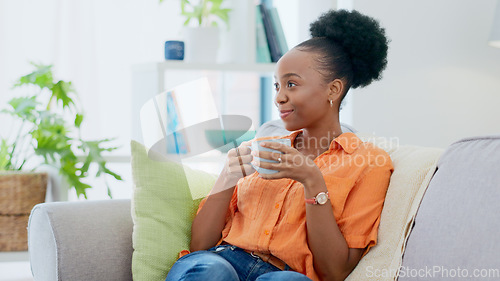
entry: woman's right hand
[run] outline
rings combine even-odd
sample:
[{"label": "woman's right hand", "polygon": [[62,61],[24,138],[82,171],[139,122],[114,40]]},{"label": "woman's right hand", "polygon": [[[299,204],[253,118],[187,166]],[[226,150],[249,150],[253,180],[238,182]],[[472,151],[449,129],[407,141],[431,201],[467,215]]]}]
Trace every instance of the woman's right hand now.
[{"label": "woman's right hand", "polygon": [[224,167],[222,171],[220,176],[224,178],[225,185],[225,189],[233,187],[237,184],[238,180],[248,175],[252,174],[255,170],[250,163],[252,162],[253,158],[250,147],[251,145],[251,141],[241,143],[239,147],[229,150]]}]

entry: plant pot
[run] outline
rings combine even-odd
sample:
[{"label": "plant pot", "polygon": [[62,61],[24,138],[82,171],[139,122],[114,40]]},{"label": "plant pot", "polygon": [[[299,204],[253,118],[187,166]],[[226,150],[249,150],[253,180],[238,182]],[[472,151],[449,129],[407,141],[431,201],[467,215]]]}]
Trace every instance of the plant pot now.
[{"label": "plant pot", "polygon": [[0,251],[25,251],[28,249],[27,238],[27,233],[28,219],[31,211],[34,206],[45,201],[48,176],[46,173],[5,172],[0,174]]},{"label": "plant pot", "polygon": [[184,27],[185,56],[184,60],[188,62],[201,63],[217,63],[217,56],[219,45],[219,41],[220,33],[218,27]]}]

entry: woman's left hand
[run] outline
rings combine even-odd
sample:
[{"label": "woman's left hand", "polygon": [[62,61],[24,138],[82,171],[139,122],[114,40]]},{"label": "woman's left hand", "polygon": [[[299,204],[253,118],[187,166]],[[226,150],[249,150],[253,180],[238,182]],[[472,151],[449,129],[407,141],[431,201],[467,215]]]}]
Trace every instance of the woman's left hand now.
[{"label": "woman's left hand", "polygon": [[[298,181],[305,185],[308,180],[312,180],[317,176],[323,177],[318,167],[311,158],[306,156],[294,148],[281,143],[273,142],[265,142],[265,141],[258,144],[264,147],[283,152],[282,153],[257,150],[259,151],[252,151],[253,159],[252,164],[258,167],[278,171],[277,173],[269,174],[259,174],[259,176],[265,179],[272,179],[289,178]],[[259,161],[255,157],[276,161],[279,163]]]}]

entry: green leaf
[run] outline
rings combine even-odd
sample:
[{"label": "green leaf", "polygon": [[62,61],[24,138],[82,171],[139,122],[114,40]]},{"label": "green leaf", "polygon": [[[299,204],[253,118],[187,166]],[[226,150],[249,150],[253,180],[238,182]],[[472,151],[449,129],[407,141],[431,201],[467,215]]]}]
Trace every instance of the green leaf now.
[{"label": "green leaf", "polygon": [[101,146],[104,142],[105,143],[112,141],[111,139],[102,139],[104,140],[90,141],[79,140],[83,143],[80,148],[86,152],[87,156],[83,166],[81,170],[87,172],[89,167],[90,163],[95,163],[99,166],[95,176],[99,176],[102,174],[107,174],[113,176],[117,180],[122,180],[121,176],[107,168],[107,164],[102,154],[104,152],[109,152],[117,149],[117,147],[111,147],[105,148]]},{"label": "green leaf", "polygon": [[36,96],[28,97],[13,98],[7,103],[12,107],[13,111],[9,111],[5,110],[2,112],[8,113],[14,116],[16,116],[22,119],[25,119],[31,122],[35,122],[37,118],[37,114],[36,107],[39,103],[36,100]]},{"label": "green leaf", "polygon": [[80,128],[82,122],[84,117],[83,114],[76,114],[75,120],[74,125],[75,123],[75,127]]},{"label": "green leaf", "polygon": [[52,94],[51,101],[54,97],[55,98],[57,102],[61,102],[63,108],[69,107],[70,105],[74,105],[74,101],[73,100],[69,95],[71,93],[75,93],[75,92],[71,84],[71,82],[67,82],[60,80],[51,88]]},{"label": "green leaf", "polygon": [[212,4],[211,11],[218,10],[220,7],[223,1],[224,0],[207,0],[207,2],[211,2]]},{"label": "green leaf", "polygon": [[232,10],[230,9],[219,9],[221,10],[212,11],[212,14],[216,15],[218,17],[223,21],[224,21],[226,25],[229,25],[229,12]]},{"label": "green leaf", "polygon": [[111,190],[108,184],[106,182],[107,189],[107,193],[110,199],[111,198],[112,199],[113,198]]},{"label": "green leaf", "polygon": [[84,176],[80,175],[80,170],[76,166],[77,162],[72,160],[66,159],[61,160],[61,173],[66,179],[69,185],[74,188],[78,197],[82,194],[86,200],[87,199],[86,190],[87,189],[92,187],[90,185],[86,184],[81,181]]},{"label": "green leaf", "polygon": [[187,1],[183,0],[181,2],[181,14],[182,16],[185,12],[185,8],[188,3]]},{"label": "green leaf", "polygon": [[72,150],[70,142],[71,138],[67,136],[70,132],[66,127],[64,120],[60,116],[46,112],[42,112],[41,116],[41,120],[36,129],[31,132],[31,136],[36,143],[34,145],[35,154],[42,156],[48,164],[57,162],[61,158],[68,158],[77,159]]},{"label": "green leaf", "polygon": [[17,83],[13,86],[16,87],[21,86],[27,84],[31,84],[38,85],[41,89],[46,88],[50,89],[53,85],[53,76],[51,68],[54,66],[48,65],[36,64],[32,62],[30,63],[35,66],[36,70],[29,74],[21,77]]},{"label": "green leaf", "polygon": [[2,139],[0,145],[0,171],[10,170],[11,168],[11,164],[10,160],[11,156],[9,152],[9,147],[5,139]]}]

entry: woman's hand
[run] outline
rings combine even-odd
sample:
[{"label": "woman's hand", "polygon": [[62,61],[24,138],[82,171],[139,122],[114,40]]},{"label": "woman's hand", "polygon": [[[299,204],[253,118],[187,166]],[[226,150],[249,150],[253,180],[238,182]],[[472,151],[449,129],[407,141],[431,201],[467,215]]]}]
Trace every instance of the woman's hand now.
[{"label": "woman's hand", "polygon": [[265,159],[277,161],[278,163],[259,161],[255,157],[252,164],[261,168],[269,169],[278,171],[278,173],[268,174],[260,174],[260,177],[267,179],[272,179],[289,178],[301,182],[304,186],[308,186],[307,181],[317,179],[316,177],[320,177],[323,178],[319,169],[312,159],[304,155],[296,149],[281,143],[273,142],[263,142],[259,143],[264,147],[280,151],[283,153],[264,151],[251,151],[253,156]]},{"label": "woman's hand", "polygon": [[250,164],[252,160],[251,150],[249,146],[251,145],[251,141],[241,143],[239,147],[229,150],[224,167],[222,171],[220,176],[224,178],[226,188],[230,188],[236,185],[239,179],[248,175],[252,174],[255,170]]}]

